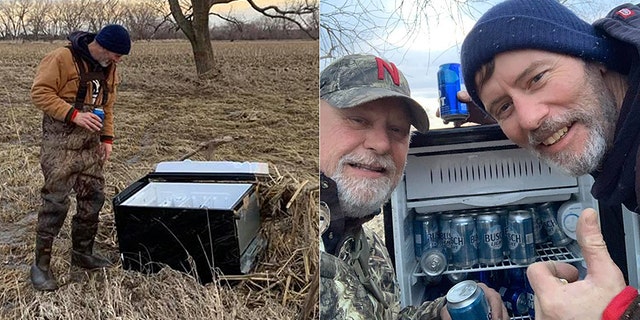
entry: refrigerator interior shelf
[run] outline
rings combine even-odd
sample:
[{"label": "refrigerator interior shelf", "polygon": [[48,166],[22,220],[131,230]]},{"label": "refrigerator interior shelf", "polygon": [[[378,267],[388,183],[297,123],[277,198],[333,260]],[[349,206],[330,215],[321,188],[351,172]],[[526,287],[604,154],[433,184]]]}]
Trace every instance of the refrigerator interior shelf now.
[{"label": "refrigerator interior shelf", "polygon": [[[583,257],[578,251],[574,252],[567,247],[556,247],[550,242],[536,245],[536,250],[537,256],[536,261],[549,261],[551,260],[570,263],[573,262],[582,261]],[[457,268],[451,265],[450,264],[442,274],[448,274],[468,272],[486,271],[516,268],[519,267],[523,267],[523,265],[514,264],[507,259],[504,259],[500,264],[492,265],[481,264],[468,268]],[[415,269],[414,276],[420,277],[422,276],[426,276],[422,271],[419,264],[417,264]]]}]

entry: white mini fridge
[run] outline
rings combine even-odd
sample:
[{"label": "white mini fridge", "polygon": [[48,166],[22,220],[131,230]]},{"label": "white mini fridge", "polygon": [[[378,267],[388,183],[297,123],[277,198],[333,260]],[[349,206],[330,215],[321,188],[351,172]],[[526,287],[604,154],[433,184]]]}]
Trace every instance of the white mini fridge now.
[{"label": "white mini fridge", "polygon": [[[403,306],[418,305],[424,301],[444,294],[455,282],[465,278],[486,281],[487,275],[500,274],[500,278],[522,274],[527,265],[516,265],[506,258],[501,262],[489,265],[477,264],[468,268],[458,268],[449,263],[439,278],[435,280],[423,273],[415,247],[414,220],[419,215],[440,215],[444,213],[462,213],[475,210],[490,210],[494,208],[509,208],[554,203],[559,205],[572,203],[582,208],[590,207],[598,209],[598,203],[589,193],[593,182],[592,176],[571,177],[542,162],[508,140],[497,125],[480,126],[433,130],[425,135],[419,134],[413,137],[407,161],[405,176],[394,192],[390,202],[391,215],[385,215],[386,237],[392,236],[392,247],[388,246],[394,259],[397,276],[401,291],[401,302]],[[552,260],[569,262],[582,267],[583,258],[575,241],[567,246],[554,246],[552,241],[535,245],[536,261]],[[628,265],[630,284],[637,287],[638,281],[636,248],[639,248],[637,236],[638,228],[637,214],[624,212],[626,234]],[[527,314],[515,314],[511,319],[531,319]],[[575,224],[575,215],[568,224]]]}]

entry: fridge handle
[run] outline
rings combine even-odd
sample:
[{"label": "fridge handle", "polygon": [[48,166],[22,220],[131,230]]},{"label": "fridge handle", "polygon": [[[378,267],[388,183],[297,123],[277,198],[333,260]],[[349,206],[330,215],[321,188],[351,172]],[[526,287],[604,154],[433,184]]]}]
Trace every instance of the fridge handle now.
[{"label": "fridge handle", "polygon": [[474,206],[484,207],[491,206],[498,206],[507,205],[523,199],[527,196],[523,193],[509,193],[511,194],[494,195],[488,196],[474,197],[470,197],[462,199],[462,203]]}]

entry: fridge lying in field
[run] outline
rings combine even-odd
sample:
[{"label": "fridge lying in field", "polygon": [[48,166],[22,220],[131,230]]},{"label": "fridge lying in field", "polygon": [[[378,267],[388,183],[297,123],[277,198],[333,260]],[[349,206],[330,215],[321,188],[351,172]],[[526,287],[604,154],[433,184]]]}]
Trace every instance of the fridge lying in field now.
[{"label": "fridge lying in field", "polygon": [[256,263],[258,255],[266,245],[266,240],[258,234],[261,224],[258,185],[258,177],[268,176],[268,165],[263,163],[234,162],[179,161],[158,163],[155,171],[138,180],[114,197],[113,202],[117,235],[123,268],[149,273],[158,272],[164,265],[196,276],[203,283],[211,282],[218,272],[228,275],[241,275],[250,272]]},{"label": "fridge lying in field", "polygon": [[[598,209],[598,203],[589,193],[594,180],[590,176],[574,177],[566,176],[557,169],[547,165],[509,141],[497,125],[434,130],[425,135],[417,134],[412,140],[407,161],[405,177],[393,193],[391,200],[391,215],[386,214],[388,246],[394,259],[403,306],[418,305],[422,302],[445,294],[452,285],[464,279],[474,279],[488,283],[501,293],[514,319],[531,319],[526,304],[533,297],[519,294],[523,291],[530,291],[524,278],[524,269],[533,261],[555,260],[569,262],[583,269],[583,259],[575,240],[575,224],[582,208],[590,207]],[[526,215],[527,210],[540,218],[541,210],[553,216],[558,227],[569,240],[560,240],[542,236],[525,240],[534,243],[532,257],[522,260],[519,252],[505,244],[510,244],[516,248],[516,216]],[[630,285],[638,284],[636,248],[638,240],[632,237],[627,239]],[[494,260],[486,247],[482,254],[486,259],[474,260],[471,256],[475,250],[478,259],[483,238],[498,247],[492,248],[499,258]],[[503,234],[494,236],[479,225],[500,225]],[[634,219],[626,225],[628,236],[632,228],[639,229],[636,215],[625,214],[625,219]],[[433,243],[441,248],[442,254],[424,254]],[[431,226],[438,228],[436,236],[428,230]],[[499,253],[499,241],[493,240],[502,240],[502,257]],[[503,217],[497,223],[495,216]]]}]

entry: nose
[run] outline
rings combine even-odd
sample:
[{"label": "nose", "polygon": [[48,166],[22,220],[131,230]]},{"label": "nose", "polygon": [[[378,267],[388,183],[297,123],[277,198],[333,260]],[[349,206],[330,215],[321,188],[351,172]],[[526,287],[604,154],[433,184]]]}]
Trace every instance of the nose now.
[{"label": "nose", "polygon": [[539,128],[548,114],[549,110],[548,106],[541,103],[537,103],[527,96],[522,98],[516,99],[513,100],[514,106],[518,116],[518,120],[521,127],[526,130],[530,131]]},{"label": "nose", "polygon": [[119,55],[117,54],[112,56],[112,61],[115,63],[119,63],[122,59],[122,55]]},{"label": "nose", "polygon": [[365,138],[364,147],[368,149],[373,151],[378,154],[386,154],[390,152],[391,148],[391,140],[387,131],[386,128],[380,127],[374,127],[369,130]]}]

